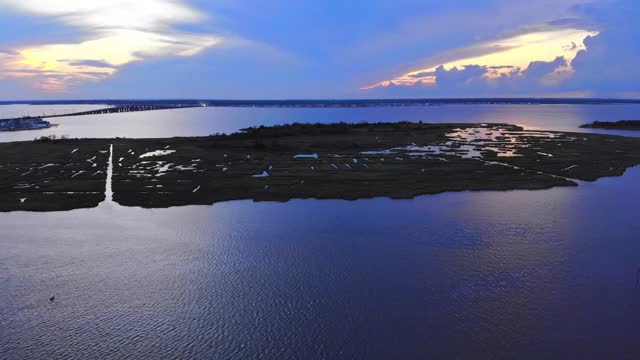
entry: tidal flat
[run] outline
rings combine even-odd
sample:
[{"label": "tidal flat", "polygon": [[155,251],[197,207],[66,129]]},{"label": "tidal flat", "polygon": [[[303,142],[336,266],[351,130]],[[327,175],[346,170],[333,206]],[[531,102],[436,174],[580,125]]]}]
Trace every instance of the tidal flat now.
[{"label": "tidal flat", "polygon": [[580,181],[592,181],[605,176],[620,176],[630,167],[640,163],[640,139],[609,135],[531,130],[508,124],[407,123],[297,124],[247,128],[232,134],[219,134],[203,137],[183,137],[159,139],[40,139],[36,141],[0,144],[0,211],[54,211],[93,207],[104,201],[113,201],[123,206],[154,208],[189,205],[207,205],[222,201],[248,199],[259,201],[285,201],[296,198],[337,199],[351,200],[376,197],[406,198],[449,191],[484,190],[546,189],[557,186],[577,186]]}]

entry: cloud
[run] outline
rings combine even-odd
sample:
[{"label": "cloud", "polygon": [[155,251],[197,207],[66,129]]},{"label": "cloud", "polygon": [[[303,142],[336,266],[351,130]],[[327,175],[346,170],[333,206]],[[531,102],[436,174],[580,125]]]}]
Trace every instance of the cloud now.
[{"label": "cloud", "polygon": [[363,90],[370,90],[381,87],[387,86],[392,82],[397,85],[411,86],[418,82],[435,84],[440,82],[438,75],[442,75],[444,70],[454,70],[453,73],[458,73],[463,69],[468,69],[467,73],[484,69],[484,76],[493,78],[510,73],[516,67],[523,71],[532,65],[536,67],[546,62],[553,61],[559,57],[570,60],[584,47],[580,45],[586,37],[597,34],[597,32],[570,28],[559,28],[559,29],[540,32],[523,33],[518,35],[478,44],[451,52],[456,55],[465,54],[465,57],[450,58],[435,66],[412,71],[388,80],[384,80],[378,83],[360,88]]},{"label": "cloud", "polygon": [[[116,69],[117,67],[111,64],[104,60],[77,60],[73,61],[68,61],[69,66],[80,67],[88,67],[105,68],[109,68]],[[64,61],[66,60],[62,60],[60,61]]]},{"label": "cloud", "polygon": [[546,22],[546,24],[553,26],[574,26],[580,22],[581,21],[577,18],[564,18],[560,19],[557,19]]},{"label": "cloud", "polygon": [[[560,37],[564,41],[554,41],[552,46],[546,45],[544,51],[536,51],[529,47],[518,47],[516,51],[522,51],[529,56],[530,61],[525,64],[508,61],[500,53],[490,54],[484,58],[456,60],[437,68],[429,87],[422,83],[414,85],[410,80],[420,80],[419,76],[410,76],[413,72],[377,84],[372,88],[371,96],[408,96],[413,97],[440,96],[545,96],[550,95],[636,98],[640,92],[640,67],[637,62],[640,57],[640,27],[636,24],[640,14],[640,2],[633,0],[617,0],[572,6],[572,16],[548,22],[548,26],[560,26],[566,31],[577,24],[585,27],[578,36]],[[488,60],[501,62],[506,65],[487,65]],[[428,73],[430,69],[424,69],[417,73]],[[532,40],[538,36],[532,33]],[[485,47],[496,44],[486,43]]]},{"label": "cloud", "polygon": [[123,66],[132,62],[143,61],[150,58],[174,56],[194,56],[208,48],[222,43],[224,39],[220,36],[180,31],[177,26],[184,24],[194,24],[207,18],[204,14],[178,1],[168,0],[61,0],[53,2],[48,0],[24,0],[19,2],[7,0],[0,0],[0,7],[5,7],[37,16],[48,17],[67,26],[76,27],[86,34],[85,39],[77,42],[18,46],[0,54],[0,66],[11,71],[4,74],[29,81],[37,88],[54,91],[63,91],[87,81],[96,81],[112,76]]},{"label": "cloud", "polygon": [[560,68],[568,66],[568,61],[563,57],[559,56],[552,61],[547,62],[543,61],[533,61],[522,71],[522,75],[528,78],[539,79],[555,71]]},{"label": "cloud", "polygon": [[31,14],[43,16],[52,17],[68,25],[75,26],[86,29],[101,30],[123,29],[153,31],[161,31],[170,27],[175,24],[186,23],[195,23],[204,19],[204,14],[178,1],[166,0],[111,0],[107,1],[97,0],[58,0],[54,2],[49,0],[0,0],[1,5]]},{"label": "cloud", "polygon": [[449,70],[445,69],[446,68],[442,65],[436,69],[436,79],[438,87],[447,88],[455,87],[459,85],[466,86],[475,86],[476,82],[484,81],[485,74],[489,71],[486,66],[476,65],[468,65],[461,69],[455,67]]},{"label": "cloud", "polygon": [[423,71],[425,72],[420,72],[413,74],[409,74],[408,76],[412,78],[420,79],[426,77],[431,77],[436,75],[436,72],[434,71]]},{"label": "cloud", "polygon": [[640,16],[640,3],[635,0],[621,0],[607,5],[593,4],[576,7],[576,11],[592,21],[601,24],[602,30],[599,36],[591,36],[584,40],[586,49],[580,51],[572,62],[575,74],[566,85],[576,89],[584,89],[594,92],[596,96],[609,97],[625,97],[640,91],[640,68],[638,64],[640,57],[640,28],[637,21]]},{"label": "cloud", "polygon": [[[436,68],[433,83],[425,83],[421,82],[409,85],[403,85],[392,82],[388,85],[375,89],[375,95],[383,97],[458,97],[481,96],[487,97],[496,96],[531,96],[531,94],[558,93],[554,88],[557,83],[565,80],[572,71],[567,60],[561,56],[551,61],[534,61],[523,68],[511,65],[498,66],[470,65],[448,69],[442,65]],[[564,91],[563,95],[570,94]],[[578,96],[576,92],[571,95]]]}]

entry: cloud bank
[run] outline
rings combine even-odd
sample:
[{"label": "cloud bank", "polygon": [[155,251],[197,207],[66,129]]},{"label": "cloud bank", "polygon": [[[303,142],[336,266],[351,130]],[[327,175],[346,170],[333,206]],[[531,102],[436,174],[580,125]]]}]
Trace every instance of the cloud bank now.
[{"label": "cloud bank", "polygon": [[173,56],[193,56],[208,48],[221,43],[224,39],[219,36],[180,31],[177,27],[183,24],[195,24],[207,18],[204,14],[178,1],[166,0],[61,0],[57,1],[41,0],[23,0],[18,2],[9,0],[0,0],[0,8],[8,8],[35,16],[46,17],[64,25],[80,29],[82,33],[86,34],[85,39],[77,42],[29,45],[3,50],[0,55],[0,78],[17,78],[30,82],[35,87],[50,91],[65,91],[74,86],[90,81],[102,80],[115,74],[119,68],[132,62],[142,61],[153,58]]},{"label": "cloud bank", "polygon": [[[620,0],[612,2],[574,6],[572,10],[575,17],[552,21],[530,29],[559,27],[565,29],[552,32],[557,40],[550,46],[548,41],[543,41],[545,51],[532,51],[526,41],[513,41],[524,36],[535,40],[538,33],[532,33],[470,47],[478,50],[512,44],[516,46],[508,50],[496,52],[470,59],[454,60],[436,66],[415,71],[362,88],[369,96],[378,97],[472,97],[515,96],[628,97],[640,97],[640,41],[640,27],[636,24],[640,15],[640,3],[634,0]],[[527,58],[515,56],[510,58],[503,56],[509,52],[520,52],[529,57],[529,61],[522,62]],[[570,37],[566,31],[577,25],[583,26],[585,30],[576,30]]]},{"label": "cloud bank", "polygon": [[450,52],[450,60],[433,67],[412,71],[403,75],[362,88],[362,90],[383,89],[392,85],[391,89],[403,86],[418,88],[431,87],[450,92],[464,91],[464,89],[479,90],[484,86],[489,91],[505,84],[511,79],[511,87],[524,86],[525,82],[533,84],[532,78],[538,78],[540,85],[553,85],[573,72],[569,63],[581,50],[585,49],[583,42],[586,37],[598,35],[597,32],[582,29],[566,28],[553,29],[547,24],[545,28],[528,29],[530,31],[494,41],[478,44]]}]

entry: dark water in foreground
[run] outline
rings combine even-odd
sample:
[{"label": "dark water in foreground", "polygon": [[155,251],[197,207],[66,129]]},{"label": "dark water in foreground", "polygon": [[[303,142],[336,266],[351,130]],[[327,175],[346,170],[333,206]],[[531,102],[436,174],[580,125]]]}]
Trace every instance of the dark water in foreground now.
[{"label": "dark water in foreground", "polygon": [[351,202],[338,200],[296,200],[285,203],[226,202],[213,205],[151,210],[104,204],[98,208],[55,213],[0,213],[0,359],[84,359],[195,358],[199,359],[252,358],[282,359],[351,358],[371,359],[452,358],[637,358],[640,354],[640,289],[636,285],[636,273],[640,265],[640,167],[635,167],[621,177],[604,179],[575,188],[527,191],[445,193],[408,200],[371,199]]}]

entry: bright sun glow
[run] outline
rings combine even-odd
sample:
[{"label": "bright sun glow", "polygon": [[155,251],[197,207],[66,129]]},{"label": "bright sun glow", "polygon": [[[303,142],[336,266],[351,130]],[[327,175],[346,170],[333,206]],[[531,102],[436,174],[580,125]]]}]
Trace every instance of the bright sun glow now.
[{"label": "bright sun glow", "polygon": [[471,57],[456,59],[440,64],[409,72],[389,80],[382,81],[370,86],[362,87],[361,90],[369,90],[379,87],[383,87],[392,85],[412,86],[419,82],[425,85],[434,85],[438,82],[434,73],[437,67],[441,65],[447,70],[454,68],[462,69],[469,65],[478,65],[498,68],[486,74],[487,78],[498,76],[502,73],[516,69],[522,71],[526,69],[532,61],[552,61],[559,56],[563,57],[569,62],[575,58],[577,52],[584,49],[583,41],[588,36],[598,35],[597,32],[575,29],[561,29],[563,30],[530,33],[474,46],[479,49],[496,49],[487,54]]}]

